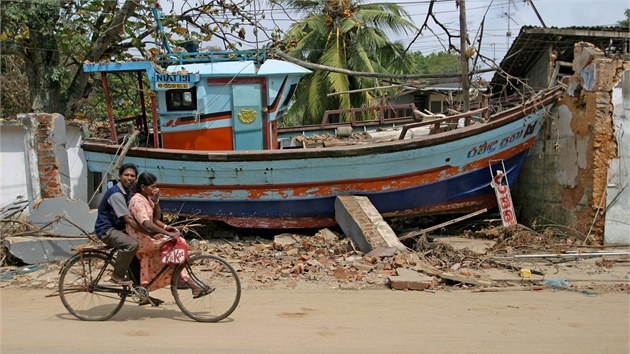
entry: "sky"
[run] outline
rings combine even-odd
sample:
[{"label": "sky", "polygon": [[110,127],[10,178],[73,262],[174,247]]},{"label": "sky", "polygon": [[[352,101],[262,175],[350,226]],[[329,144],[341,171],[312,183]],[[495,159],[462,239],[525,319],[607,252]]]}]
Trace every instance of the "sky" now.
[{"label": "sky", "polygon": [[[521,26],[542,26],[533,8],[528,2],[532,1],[534,5],[547,27],[598,26],[614,26],[624,18],[624,11],[630,7],[630,0],[470,0],[465,0],[468,32],[471,40],[478,38],[481,23],[485,14],[485,27],[480,52],[487,57],[494,59],[498,62],[503,58],[512,43],[519,33]],[[445,51],[448,46],[448,38],[436,23],[429,19],[429,26],[435,33],[427,30],[413,42],[416,33],[402,34],[390,34],[390,39],[400,41],[413,52],[419,51],[425,55],[435,52]],[[439,21],[453,34],[459,34],[459,11],[455,4],[456,0],[439,0],[434,7],[434,13]],[[359,0],[365,3],[374,2],[395,2],[404,7],[418,28],[425,20],[431,0]],[[288,29],[293,20],[289,19],[279,8],[273,10],[266,1],[259,1],[256,6],[265,9],[267,20],[261,20],[262,24],[270,30],[275,26]],[[458,38],[455,38],[453,44],[459,46]],[[203,47],[213,43],[202,43]],[[246,45],[243,49],[249,49]]]},{"label": "sky", "polygon": [[[532,6],[523,0],[466,0],[467,18],[467,26],[470,39],[478,38],[481,23],[485,14],[485,25],[481,50],[485,56],[499,60],[504,56],[514,39],[518,36],[521,26],[542,26]],[[613,26],[624,19],[624,12],[626,8],[630,8],[630,0],[531,0],[547,27],[598,26]],[[458,10],[455,6],[455,1],[447,1],[439,3],[435,10],[436,15],[454,34],[459,32]],[[411,49],[426,54],[443,50],[442,44],[446,39],[446,35],[438,38],[428,32],[412,44]],[[406,8],[418,26],[422,24],[426,15],[428,1],[408,1],[404,0],[397,2]],[[414,37],[400,39],[407,45]],[[437,24],[429,22],[432,29],[439,30]]]}]

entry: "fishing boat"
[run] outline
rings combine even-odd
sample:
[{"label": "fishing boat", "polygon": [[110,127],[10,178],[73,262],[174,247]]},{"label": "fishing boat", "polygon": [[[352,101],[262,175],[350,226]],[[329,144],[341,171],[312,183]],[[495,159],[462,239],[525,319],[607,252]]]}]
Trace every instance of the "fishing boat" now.
[{"label": "fishing boat", "polygon": [[[300,78],[311,73],[307,68],[282,60],[268,58],[264,51],[200,51],[193,47],[183,51],[167,51],[165,58],[159,60],[107,63],[84,63],[85,72],[100,73],[108,108],[108,117],[111,136],[107,139],[85,139],[82,144],[89,170],[107,175],[122,158],[157,176],[161,192],[160,204],[163,211],[206,218],[245,228],[313,228],[335,225],[335,198],[341,195],[366,196],[385,219],[424,215],[466,213],[497,206],[497,199],[491,184],[498,170],[505,176],[501,183],[513,185],[540,128],[546,112],[562,94],[562,88],[549,89],[524,98],[517,104],[504,105],[500,110],[487,106],[451,116],[425,115],[412,105],[368,107],[328,112],[321,125],[281,127],[281,116],[288,108]],[[108,89],[108,73],[137,72],[142,113],[131,119],[135,129],[148,138],[145,142],[130,144],[118,131],[122,120],[114,116]],[[373,119],[363,120],[356,118],[368,111],[374,112]],[[348,122],[338,121],[341,115],[352,117]],[[143,78],[151,84],[148,88],[143,87]]]}]

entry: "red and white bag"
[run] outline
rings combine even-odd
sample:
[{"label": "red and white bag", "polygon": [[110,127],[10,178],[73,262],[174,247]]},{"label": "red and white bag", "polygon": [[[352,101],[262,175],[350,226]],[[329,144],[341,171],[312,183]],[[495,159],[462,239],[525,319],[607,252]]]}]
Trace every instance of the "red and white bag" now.
[{"label": "red and white bag", "polygon": [[171,240],[164,243],[161,247],[161,262],[165,264],[181,264],[185,263],[188,257],[188,245],[183,237],[180,237],[176,240]]}]

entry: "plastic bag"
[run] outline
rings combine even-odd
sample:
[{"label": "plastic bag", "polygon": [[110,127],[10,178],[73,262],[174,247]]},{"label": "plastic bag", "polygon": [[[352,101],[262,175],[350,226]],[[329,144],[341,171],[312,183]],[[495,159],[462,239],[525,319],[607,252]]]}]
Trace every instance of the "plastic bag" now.
[{"label": "plastic bag", "polygon": [[164,243],[161,247],[161,262],[165,264],[181,264],[185,263],[188,257],[188,245],[183,237],[180,237],[176,240],[171,240]]}]

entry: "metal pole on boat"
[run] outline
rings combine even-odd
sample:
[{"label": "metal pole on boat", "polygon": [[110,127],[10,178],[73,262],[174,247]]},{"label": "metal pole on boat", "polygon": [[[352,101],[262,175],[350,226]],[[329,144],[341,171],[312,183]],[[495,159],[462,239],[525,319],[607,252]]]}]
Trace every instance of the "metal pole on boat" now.
[{"label": "metal pole on boat", "polygon": [[108,85],[107,76],[106,72],[101,72],[101,76],[106,104],[109,124],[110,128],[111,138],[113,141],[117,142],[117,134],[116,127],[113,115],[113,110],[111,100],[110,98]]},{"label": "metal pole on boat", "polygon": [[152,118],[154,141],[154,148],[158,148],[160,147],[159,142],[159,125],[157,113],[157,106],[156,97],[154,94],[150,96],[151,100],[152,114]]},{"label": "metal pole on boat", "polygon": [[137,75],[138,83],[140,99],[140,102],[142,109],[141,113],[142,117],[142,124],[140,128],[138,128],[144,131],[144,132],[148,132],[148,124],[147,119],[145,102],[145,98],[142,79],[142,72],[138,70]]},{"label": "metal pole on boat", "polygon": [[459,17],[460,27],[460,49],[461,73],[462,101],[462,111],[467,112],[470,108],[469,88],[468,71],[468,60],[466,52],[467,46],[467,34],[466,15],[465,0],[458,0],[460,11]]}]

